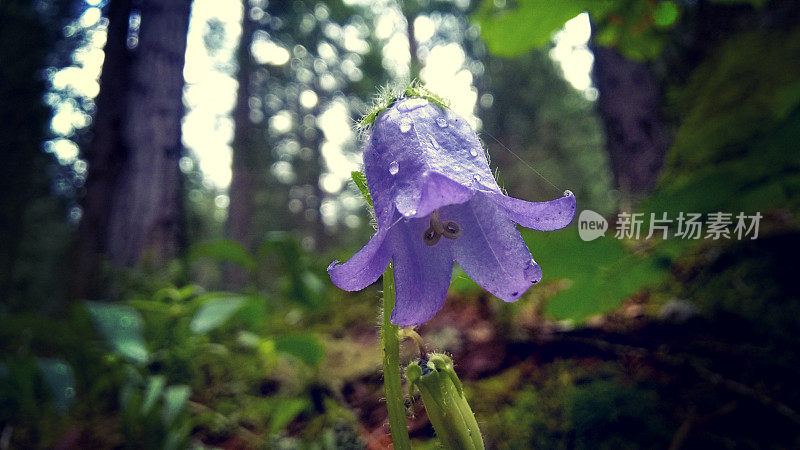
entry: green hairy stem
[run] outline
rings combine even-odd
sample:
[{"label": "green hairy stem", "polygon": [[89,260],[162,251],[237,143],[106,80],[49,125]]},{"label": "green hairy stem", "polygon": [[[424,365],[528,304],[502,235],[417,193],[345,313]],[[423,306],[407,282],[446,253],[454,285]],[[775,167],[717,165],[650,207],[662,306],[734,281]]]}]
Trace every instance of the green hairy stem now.
[{"label": "green hairy stem", "polygon": [[399,340],[398,335],[399,327],[391,323],[390,319],[395,303],[395,288],[392,265],[390,263],[383,276],[383,297],[381,335],[381,345],[382,351],[385,393],[388,412],[390,429],[394,448],[400,450],[410,450],[411,446],[407,429],[405,409],[401,384],[401,375],[399,361]]}]

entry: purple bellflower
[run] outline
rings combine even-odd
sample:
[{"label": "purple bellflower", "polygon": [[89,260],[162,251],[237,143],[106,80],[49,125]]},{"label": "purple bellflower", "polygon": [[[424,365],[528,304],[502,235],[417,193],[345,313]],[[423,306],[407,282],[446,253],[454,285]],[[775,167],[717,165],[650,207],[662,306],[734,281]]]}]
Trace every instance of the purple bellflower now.
[{"label": "purple bellflower", "polygon": [[373,201],[378,230],[366,245],[342,265],[335,261],[327,268],[332,281],[339,288],[349,291],[361,290],[376,281],[392,260],[396,285],[396,303],[390,319],[396,325],[409,326],[425,323],[442,308],[451,280],[454,262],[481,287],[504,301],[513,302],[542,278],[542,270],[532,257],[515,224],[541,231],[562,229],[572,221],[576,208],[575,196],[568,191],[560,198],[547,202],[528,202],[505,195],[494,179],[478,137],[465,120],[448,109],[435,106],[423,97],[399,99],[376,119],[368,133],[363,156],[368,187]]}]

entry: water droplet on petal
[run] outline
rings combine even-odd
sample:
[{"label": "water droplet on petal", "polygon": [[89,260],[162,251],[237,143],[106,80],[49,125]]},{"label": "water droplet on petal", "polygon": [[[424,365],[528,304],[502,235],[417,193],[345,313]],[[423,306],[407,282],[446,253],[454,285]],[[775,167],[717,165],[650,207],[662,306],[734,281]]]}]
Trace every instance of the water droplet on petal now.
[{"label": "water droplet on petal", "polygon": [[434,149],[440,149],[441,147],[441,146],[438,142],[432,135],[428,134],[427,136],[432,145]]},{"label": "water droplet on petal", "polygon": [[478,154],[477,150],[473,148],[472,150],[471,148],[469,152],[472,157],[476,157]]},{"label": "water droplet on petal", "polygon": [[533,261],[528,261],[523,271],[523,276],[528,280],[535,284],[537,282],[541,279],[541,268],[536,265]]},{"label": "water droplet on petal", "polygon": [[428,105],[428,101],[423,98],[411,98],[405,100],[398,104],[397,108],[401,111],[408,112],[423,106]]},{"label": "water droplet on petal", "polygon": [[569,190],[565,190],[564,195],[563,193],[564,197],[566,197],[573,196],[574,194]]},{"label": "water droplet on petal", "polygon": [[412,124],[412,122],[410,118],[406,116],[401,117],[400,126],[400,130],[403,134],[404,133],[408,132],[411,128]]},{"label": "water droplet on petal", "polygon": [[399,169],[399,165],[397,161],[392,161],[389,165],[389,172],[391,175],[395,175],[398,173]]},{"label": "water droplet on petal", "polygon": [[474,183],[479,183],[481,180],[481,176],[477,174],[476,174],[472,176]]},{"label": "water droplet on petal", "polygon": [[436,119],[436,121],[437,125],[441,128],[446,128],[448,125],[448,123],[446,119],[442,117],[440,117]]}]

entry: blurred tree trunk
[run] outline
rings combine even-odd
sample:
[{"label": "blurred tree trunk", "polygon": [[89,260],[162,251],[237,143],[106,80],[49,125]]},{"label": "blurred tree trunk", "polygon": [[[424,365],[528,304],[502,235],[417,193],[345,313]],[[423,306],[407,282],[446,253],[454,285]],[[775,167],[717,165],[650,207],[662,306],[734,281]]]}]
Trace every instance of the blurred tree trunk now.
[{"label": "blurred tree trunk", "polygon": [[3,162],[0,166],[0,238],[3,242],[0,246],[0,302],[8,301],[14,282],[15,263],[18,256],[26,211],[33,200],[48,194],[48,182],[43,175],[47,159],[40,148],[45,135],[48,111],[42,100],[46,88],[41,74],[46,64],[46,56],[52,45],[53,36],[48,31],[33,5],[26,0],[12,0],[0,3],[0,100],[0,143],[3,154]]},{"label": "blurred tree trunk", "polygon": [[[234,127],[234,136],[232,146],[232,174],[229,195],[230,200],[225,232],[227,238],[238,242],[251,252],[255,252],[260,234],[256,232],[256,196],[264,188],[264,183],[260,181],[266,176],[266,170],[261,163],[262,159],[259,153],[267,148],[263,127],[256,124],[250,118],[250,99],[254,94],[254,84],[252,78],[256,66],[250,50],[254,33],[258,28],[250,16],[246,5],[242,20],[242,32],[237,53],[238,69],[237,80],[238,84],[237,99],[233,113]],[[230,266],[226,269],[225,282],[228,289],[239,290],[246,284],[247,276],[243,269]]]},{"label": "blurred tree trunk", "polygon": [[120,145],[122,140],[121,131],[125,108],[125,91],[131,60],[126,44],[131,6],[131,0],[115,0],[110,3],[107,15],[109,21],[99,93],[96,102],[97,108],[93,120],[93,138],[84,155],[89,165],[86,182],[86,194],[83,200],[83,215],[78,229],[77,246],[73,271],[71,294],[72,298],[91,297],[97,294],[98,273],[107,238],[108,216],[107,208],[111,203],[116,184],[125,162],[124,153]]},{"label": "blurred tree trunk", "polygon": [[128,29],[132,0],[112,0],[109,11],[109,28],[100,92],[94,126],[94,137],[86,156],[89,164],[83,219],[78,232],[78,245],[72,293],[74,297],[98,296],[102,291],[98,278],[101,259],[107,259],[113,267],[132,267],[142,263],[154,267],[163,267],[167,261],[177,255],[182,245],[183,222],[181,173],[177,164],[182,152],[180,131],[183,108],[182,96],[184,60],[191,0],[144,0],[139,10],[141,19],[137,42]]},{"label": "blurred tree trunk", "polygon": [[[422,66],[419,56],[418,45],[416,37],[415,27],[414,23],[418,15],[417,11],[407,7],[403,12],[405,17],[407,28],[407,37],[409,45],[410,60],[409,67],[409,79],[412,81],[420,79],[420,74]],[[404,6],[408,4],[405,2]]]},{"label": "blurred tree trunk", "polygon": [[615,182],[622,195],[622,206],[647,194],[655,187],[670,141],[667,130],[660,117],[661,95],[658,81],[648,63],[629,60],[612,48],[593,45],[594,59],[593,80],[599,92],[597,107],[603,122],[607,139],[607,149]]},{"label": "blurred tree trunk", "polygon": [[657,79],[650,63],[628,60],[614,49],[598,46],[591,47],[595,57],[593,79],[599,91],[597,106],[603,120],[607,136],[607,147],[616,183],[623,196],[623,201],[640,199],[655,187],[671,140],[666,126],[660,115],[662,96],[659,86],[672,84],[681,85],[697,66],[714,53],[721,41],[738,32],[751,28],[753,24],[776,28],[789,29],[797,24],[800,8],[795,0],[774,0],[766,3],[763,8],[754,8],[750,2],[715,2],[701,0],[686,8],[670,45],[673,49],[667,57],[662,56],[662,63],[668,68],[664,76],[668,81]]}]

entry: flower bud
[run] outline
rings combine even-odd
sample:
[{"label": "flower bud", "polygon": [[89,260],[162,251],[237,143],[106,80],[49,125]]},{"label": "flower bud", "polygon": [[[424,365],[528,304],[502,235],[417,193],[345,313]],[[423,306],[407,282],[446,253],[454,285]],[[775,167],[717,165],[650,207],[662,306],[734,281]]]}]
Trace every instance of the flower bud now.
[{"label": "flower bud", "polygon": [[485,449],[478,425],[473,413],[465,398],[462,385],[455,372],[451,358],[444,354],[430,353],[427,360],[420,360],[412,362],[406,369],[406,379],[408,380],[410,393],[416,387],[420,392],[427,414],[444,448],[451,449],[467,449],[472,450]]}]

